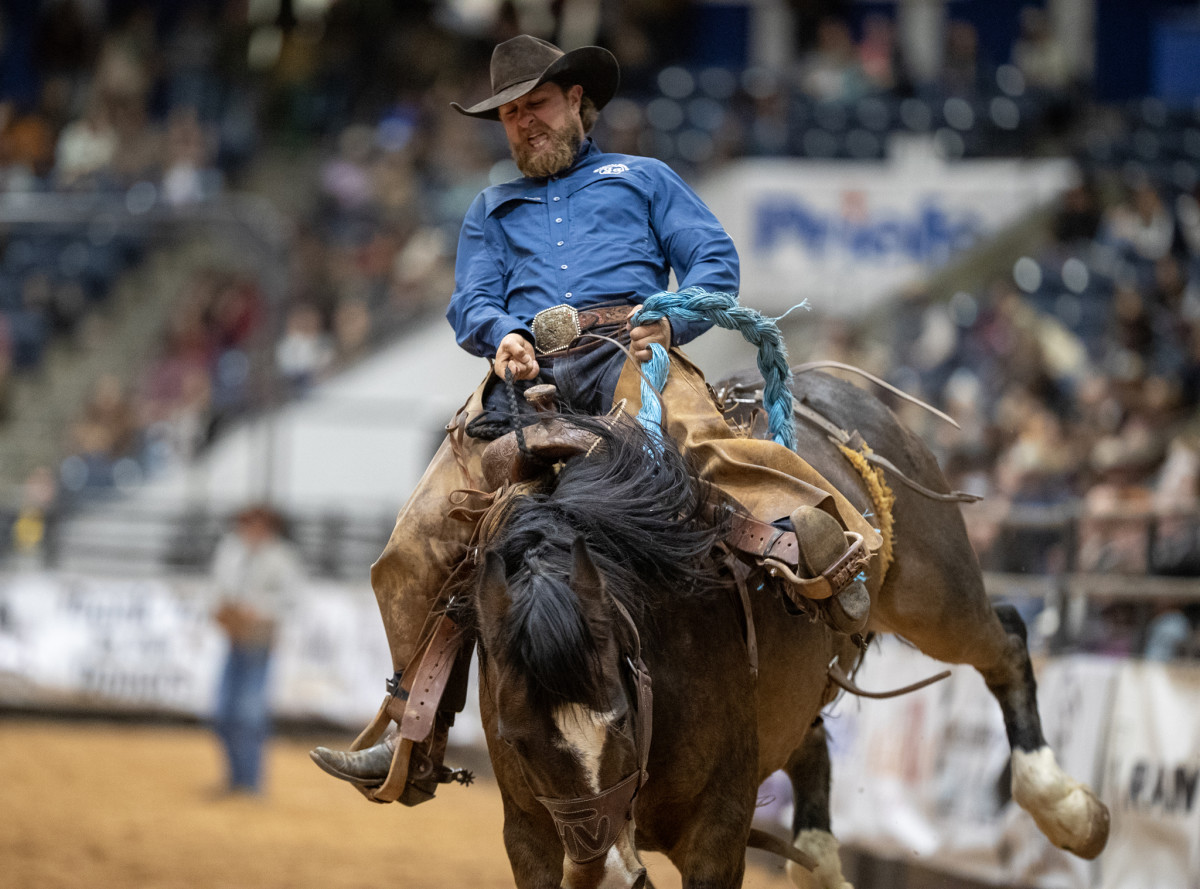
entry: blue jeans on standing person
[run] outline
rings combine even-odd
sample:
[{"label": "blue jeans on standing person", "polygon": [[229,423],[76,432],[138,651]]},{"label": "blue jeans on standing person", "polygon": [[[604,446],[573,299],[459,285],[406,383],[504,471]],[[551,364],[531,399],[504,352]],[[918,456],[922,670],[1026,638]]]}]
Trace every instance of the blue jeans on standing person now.
[{"label": "blue jeans on standing person", "polygon": [[231,644],[219,688],[213,727],[225,748],[229,771],[229,790],[257,793],[261,786],[263,748],[270,729],[270,716],[267,692],[267,677],[271,654],[269,646],[250,646]]}]

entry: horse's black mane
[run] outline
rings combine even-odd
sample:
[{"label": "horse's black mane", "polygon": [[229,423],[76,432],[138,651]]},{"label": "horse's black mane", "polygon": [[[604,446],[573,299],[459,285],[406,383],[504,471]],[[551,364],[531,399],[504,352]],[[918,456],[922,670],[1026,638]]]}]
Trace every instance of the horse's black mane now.
[{"label": "horse's black mane", "polygon": [[657,606],[667,601],[710,594],[717,586],[717,572],[709,555],[721,531],[702,515],[707,492],[670,441],[656,442],[634,421],[571,416],[569,421],[597,435],[602,443],[589,454],[567,460],[548,489],[519,499],[490,545],[504,560],[511,601],[503,643],[505,661],[526,677],[531,697],[548,706],[575,701],[603,709],[609,695],[597,659],[611,615],[590,622],[569,582],[574,541],[581,536],[604,582],[605,593],[623,603],[644,627]]}]

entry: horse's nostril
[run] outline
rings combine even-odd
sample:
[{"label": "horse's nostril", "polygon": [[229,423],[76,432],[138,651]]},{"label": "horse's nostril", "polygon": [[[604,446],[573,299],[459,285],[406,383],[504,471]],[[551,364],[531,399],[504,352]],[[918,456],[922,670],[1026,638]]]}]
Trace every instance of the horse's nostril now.
[{"label": "horse's nostril", "polygon": [[645,889],[647,882],[647,874],[645,868],[641,868],[637,873],[631,889]]}]

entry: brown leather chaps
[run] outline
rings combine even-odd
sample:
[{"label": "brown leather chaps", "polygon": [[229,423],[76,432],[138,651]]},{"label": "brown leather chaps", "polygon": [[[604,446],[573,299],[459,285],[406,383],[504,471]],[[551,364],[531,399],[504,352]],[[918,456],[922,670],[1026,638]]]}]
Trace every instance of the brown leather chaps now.
[{"label": "brown leather chaps", "polygon": [[[405,668],[420,640],[428,616],[452,571],[467,554],[475,530],[470,523],[450,516],[452,491],[480,487],[482,450],[489,443],[465,435],[466,424],[481,413],[485,379],[447,427],[448,434],[397,518],[389,541],[370,573],[396,670]],[[869,551],[880,547],[880,536],[852,505],[799,456],[775,442],[741,437],[728,426],[700,371],[678,350],[672,349],[669,377],[663,393],[665,431],[696,464],[700,475],[756,517],[768,522],[789,516],[799,505],[812,505],[832,513],[847,530],[861,533]],[[634,416],[640,408],[640,374],[627,360],[612,401]]]}]

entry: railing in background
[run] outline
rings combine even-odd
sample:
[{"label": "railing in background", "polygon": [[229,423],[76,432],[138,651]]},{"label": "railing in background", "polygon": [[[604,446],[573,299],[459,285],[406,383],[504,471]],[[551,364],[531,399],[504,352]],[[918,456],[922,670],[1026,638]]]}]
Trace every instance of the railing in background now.
[{"label": "railing in background", "polygon": [[[240,506],[167,503],[152,504],[123,502],[116,498],[96,498],[92,503],[78,506],[70,521],[62,521],[56,511],[47,512],[39,546],[23,550],[11,545],[0,550],[0,569],[63,571],[110,577],[160,577],[166,575],[200,575],[207,572],[219,538],[231,527],[231,518]],[[396,513],[383,507],[377,511],[310,508],[289,513],[287,535],[298,545],[313,576],[334,579],[364,579],[389,537]],[[0,507],[0,530],[6,541],[12,541],[18,516],[16,509]],[[78,521],[80,511],[94,510],[104,521]]]},{"label": "railing in background", "polygon": [[[990,596],[1015,602],[1038,620],[1030,631],[1045,651],[1069,651],[1088,646],[1088,621],[1107,606],[1118,602],[1132,607],[1135,618],[1147,622],[1158,605],[1200,602],[1200,577],[1184,574],[1169,575],[1079,563],[1079,543],[1089,520],[1076,506],[1007,510],[990,548],[984,553],[985,581]],[[237,504],[137,503],[105,497],[81,508],[95,510],[103,521],[80,522],[77,511],[71,521],[59,522],[53,512],[47,514],[40,546],[23,552],[7,543],[13,540],[17,512],[0,504],[0,533],[6,544],[0,551],[0,570],[20,568],[126,578],[203,574]],[[343,507],[306,507],[289,513],[289,536],[298,544],[314,577],[344,580],[365,580],[389,536],[395,516],[393,507],[358,505]],[[1140,523],[1151,548],[1155,540],[1156,516],[1134,516],[1122,521]],[[1040,567],[1019,571],[1017,567],[1041,546]],[[1186,521],[1200,527],[1200,516],[1187,516]]]}]

